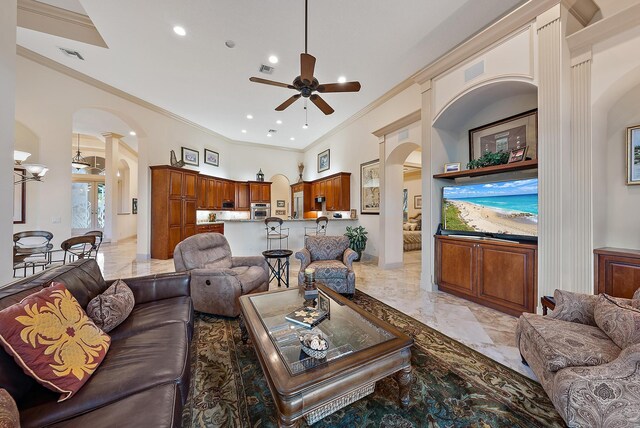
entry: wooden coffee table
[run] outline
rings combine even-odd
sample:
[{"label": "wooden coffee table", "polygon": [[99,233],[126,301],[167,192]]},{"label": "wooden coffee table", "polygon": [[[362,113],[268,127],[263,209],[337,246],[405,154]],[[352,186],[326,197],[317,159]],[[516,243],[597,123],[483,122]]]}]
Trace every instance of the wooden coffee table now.
[{"label": "wooden coffee table", "polygon": [[347,405],[373,392],[377,381],[395,373],[399,388],[399,402],[404,407],[409,406],[409,395],[413,378],[410,359],[413,340],[389,324],[371,315],[346,298],[319,284],[319,289],[323,307],[329,306],[330,316],[315,327],[326,336],[330,344],[326,359],[319,360],[309,357],[301,350],[298,335],[309,330],[285,320],[285,315],[313,301],[304,301],[303,290],[298,288],[240,296],[241,315],[240,324],[244,342],[251,338],[278,411],[280,427],[293,427],[302,416],[311,424]]}]

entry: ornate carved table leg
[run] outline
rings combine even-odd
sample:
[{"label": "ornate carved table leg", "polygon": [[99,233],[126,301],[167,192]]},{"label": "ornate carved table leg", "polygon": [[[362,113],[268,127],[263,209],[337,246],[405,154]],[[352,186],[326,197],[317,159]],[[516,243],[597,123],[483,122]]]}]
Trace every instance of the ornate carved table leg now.
[{"label": "ornate carved table leg", "polygon": [[245,323],[242,314],[240,314],[239,319],[239,325],[241,332],[241,337],[243,344],[247,343],[249,338]]},{"label": "ornate carved table leg", "polygon": [[399,394],[401,405],[405,409],[409,406],[410,402],[410,393],[412,384],[414,378],[412,372],[412,367],[410,366],[401,370],[396,373],[396,377],[399,387]]},{"label": "ornate carved table leg", "polygon": [[292,420],[288,417],[278,412],[279,419],[278,422],[278,426],[281,428],[294,428],[298,426],[298,425],[297,421],[293,420]]}]

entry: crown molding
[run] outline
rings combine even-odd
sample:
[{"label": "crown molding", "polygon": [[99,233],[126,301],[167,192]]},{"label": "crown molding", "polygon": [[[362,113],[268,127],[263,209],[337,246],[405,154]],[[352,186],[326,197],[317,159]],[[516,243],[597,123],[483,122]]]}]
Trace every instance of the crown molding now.
[{"label": "crown molding", "polygon": [[372,134],[379,138],[383,137],[391,133],[401,129],[409,125],[421,120],[421,110],[419,109],[381,128],[377,130],[372,132]]},{"label": "crown molding", "polygon": [[416,83],[421,84],[460,64],[480,51],[485,49],[496,43],[535,20],[537,16],[543,13],[554,6],[559,4],[559,0],[531,0],[504,16],[486,28],[451,50],[432,63],[416,73],[411,77]]},{"label": "crown molding", "polygon": [[17,26],[93,45],[105,48],[109,48],[95,26],[90,18],[86,15],[77,13],[34,0],[17,0]]},{"label": "crown molding", "polygon": [[571,52],[579,52],[589,50],[593,45],[637,26],[640,21],[640,3],[637,3],[611,16],[596,22],[578,31],[567,37],[567,42]]},{"label": "crown molding", "polygon": [[66,66],[28,49],[18,45],[15,52],[20,56],[65,75],[125,100],[154,112],[192,127],[202,132],[222,140],[230,144],[273,149],[275,150],[292,151],[302,153],[304,149],[291,148],[234,140],[228,138],[192,121],[163,108],[128,93]]},{"label": "crown molding", "polygon": [[306,146],[303,151],[307,151],[335,135],[367,114],[414,84],[411,78],[407,78],[398,84],[381,96],[328,132],[324,134],[313,142]]}]

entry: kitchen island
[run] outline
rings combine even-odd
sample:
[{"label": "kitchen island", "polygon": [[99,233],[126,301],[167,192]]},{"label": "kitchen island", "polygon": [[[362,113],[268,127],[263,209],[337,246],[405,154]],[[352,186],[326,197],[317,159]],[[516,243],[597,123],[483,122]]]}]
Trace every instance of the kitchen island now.
[{"label": "kitchen island", "polygon": [[[234,219],[221,220],[224,224],[224,233],[231,247],[232,253],[235,256],[259,255],[267,249],[266,230],[264,220]],[[304,247],[304,242],[305,228],[315,228],[316,224],[316,219],[289,219],[283,221],[283,234],[288,232],[289,236],[287,248],[295,252]],[[358,219],[344,218],[329,218],[327,229],[327,235],[344,235],[347,226],[355,227],[359,224]],[[278,241],[272,243],[274,249],[278,248]],[[282,246],[285,248],[287,240],[282,240]]]}]

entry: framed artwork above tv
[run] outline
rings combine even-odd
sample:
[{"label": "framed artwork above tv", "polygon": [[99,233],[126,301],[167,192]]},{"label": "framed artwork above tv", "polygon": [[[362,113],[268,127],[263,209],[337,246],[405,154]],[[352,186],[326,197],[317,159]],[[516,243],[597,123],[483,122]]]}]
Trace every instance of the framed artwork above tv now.
[{"label": "framed artwork above tv", "polygon": [[469,130],[469,141],[470,161],[477,159],[486,153],[509,152],[518,149],[527,148],[527,157],[533,159],[537,159],[537,125],[538,119],[537,109],[522,113]]}]

